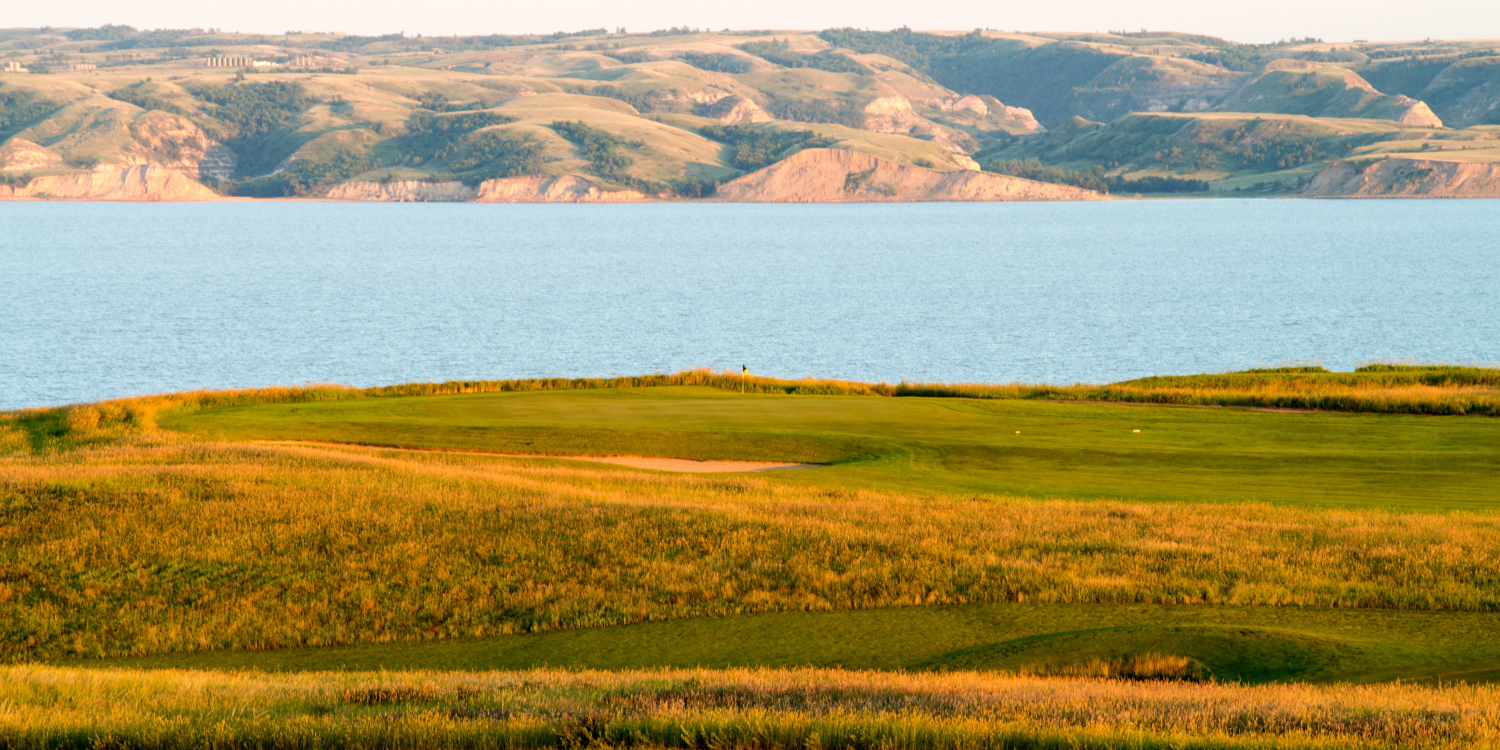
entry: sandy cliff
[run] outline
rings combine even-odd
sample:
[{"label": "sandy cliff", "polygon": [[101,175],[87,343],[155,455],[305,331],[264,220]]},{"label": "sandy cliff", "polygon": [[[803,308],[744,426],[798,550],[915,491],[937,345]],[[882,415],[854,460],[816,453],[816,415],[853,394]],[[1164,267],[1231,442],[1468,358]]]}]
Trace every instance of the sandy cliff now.
[{"label": "sandy cliff", "polygon": [[334,200],[392,202],[461,202],[474,201],[479,191],[460,182],[429,182],[413,180],[393,180],[388,182],[364,181],[352,181],[332,186],[326,193],[326,197]]},{"label": "sandy cliff", "polygon": [[574,175],[562,175],[549,177],[520,177],[485,181],[479,187],[476,202],[502,202],[603,203],[636,202],[651,200],[648,196],[636,191],[627,190],[607,191],[588,178]]},{"label": "sandy cliff", "polygon": [[147,201],[198,201],[219,200],[223,197],[196,181],[164,167],[144,165],[119,169],[114,169],[83,173],[43,176],[34,178],[24,185],[0,185],[0,199]]},{"label": "sandy cliff", "polygon": [[67,165],[64,159],[55,152],[33,142],[19,138],[12,138],[0,145],[0,173],[18,174],[43,170],[66,169]]},{"label": "sandy cliff", "polygon": [[1317,174],[1304,190],[1304,195],[1320,197],[1500,197],[1500,164],[1407,158],[1390,158],[1361,165],[1344,161],[1334,162]]},{"label": "sandy cliff", "polygon": [[639,192],[626,190],[608,191],[589,178],[572,175],[544,177],[524,177],[488,180],[473,188],[460,182],[427,182],[411,180],[393,180],[388,182],[352,181],[333,186],[324,194],[329,199],[355,201],[414,202],[569,203],[640,202],[651,199]]},{"label": "sandy cliff", "polygon": [[977,171],[944,172],[930,169],[901,166],[867,154],[840,149],[808,149],[763,169],[720,186],[717,195],[720,200],[738,202],[875,202],[1099,200],[1107,197],[1098,193],[1069,186],[1049,184]]}]

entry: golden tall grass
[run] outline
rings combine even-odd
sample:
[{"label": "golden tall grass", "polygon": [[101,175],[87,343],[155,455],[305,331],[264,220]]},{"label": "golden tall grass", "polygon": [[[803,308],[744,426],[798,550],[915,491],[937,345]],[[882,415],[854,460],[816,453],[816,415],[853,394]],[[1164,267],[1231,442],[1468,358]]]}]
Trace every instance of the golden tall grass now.
[{"label": "golden tall grass", "polygon": [[1382,413],[1500,416],[1500,369],[1478,367],[1370,365],[1351,373],[1337,373],[1318,368],[1288,368],[1210,375],[1152,377],[1101,386],[1084,385],[1064,386],[957,384],[903,384],[896,390],[896,396],[912,396],[1118,402]]},{"label": "golden tall grass", "polygon": [[1042,679],[971,673],[917,674],[798,670],[458,673],[318,673],[287,675],[252,673],[98,671],[25,666],[0,668],[0,743],[7,747],[278,748],[691,748],[987,750],[1039,748],[1451,748],[1482,749],[1500,746],[1500,689],[1489,687],[1241,685]]},{"label": "golden tall grass", "polygon": [[1500,611],[1500,516],[1492,514],[1411,514],[1236,504],[1156,505],[1115,502],[1031,501],[1005,497],[923,497],[785,486],[754,477],[651,474],[590,465],[574,467],[480,456],[316,447],[147,443],[0,461],[0,658],[11,660],[469,637],[752,612],[808,611],[977,602],[1200,603]]}]

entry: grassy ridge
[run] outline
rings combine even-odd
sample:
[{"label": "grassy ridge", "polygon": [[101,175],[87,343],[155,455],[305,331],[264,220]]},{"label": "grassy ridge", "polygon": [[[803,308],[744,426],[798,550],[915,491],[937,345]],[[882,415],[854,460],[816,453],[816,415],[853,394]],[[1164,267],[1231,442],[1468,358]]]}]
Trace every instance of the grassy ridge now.
[{"label": "grassy ridge", "polygon": [[363,388],[335,385],[194,391],[116,399],[97,403],[0,413],[0,456],[9,451],[70,447],[101,433],[146,432],[156,429],[158,417],[252,405],[440,395],[687,386],[704,386],[742,393],[794,395],[845,395],[1108,402],[1299,409],[1351,412],[1444,415],[1500,415],[1500,369],[1464,366],[1367,364],[1352,373],[1334,373],[1320,367],[1296,367],[1217,374],[1150,377],[1107,385],[1073,385],[886,383],[810,379],[792,380],[714,372],[703,368],[676,373],[608,378],[551,378],[413,383]]},{"label": "grassy ridge", "polygon": [[192,391],[114,399],[89,404],[0,412],[0,457],[10,452],[37,451],[112,443],[124,435],[155,432],[159,418],[243,406],[463,394],[585,390],[685,386],[704,386],[744,393],[801,395],[895,395],[895,386],[836,380],[791,380],[743,376],[697,369],[677,373],[607,378],[555,378],[430,382],[359,388],[334,384]]},{"label": "grassy ridge", "polygon": [[0,653],[7,660],[408,641],[498,635],[716,615],[990,602],[1213,604],[1500,611],[1500,518],[1493,514],[1342,511],[1249,504],[1134,504],[1118,502],[1026,501],[1001,496],[933,497],[791,485],[757,477],[687,476],[479,456],[328,448],[190,444],[122,447],[0,462]]},{"label": "grassy ridge", "polygon": [[322,748],[456,747],[564,748],[917,748],[922,749],[1141,748],[1487,748],[1500,743],[1500,691],[1495,688],[1391,686],[1247,686],[1001,677],[968,673],[925,675],[824,671],[541,672],[472,674],[414,673],[280,675],[67,670],[41,667],[0,668],[0,731],[12,746],[233,747]]}]

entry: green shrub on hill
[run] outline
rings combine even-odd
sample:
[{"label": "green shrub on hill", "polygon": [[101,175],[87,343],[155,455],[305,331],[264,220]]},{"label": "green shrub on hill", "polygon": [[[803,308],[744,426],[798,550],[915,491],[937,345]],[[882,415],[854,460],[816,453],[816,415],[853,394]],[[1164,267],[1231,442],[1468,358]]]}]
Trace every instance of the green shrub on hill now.
[{"label": "green shrub on hill", "polygon": [[796,122],[838,124],[857,129],[862,128],[864,123],[864,114],[854,107],[842,102],[819,99],[797,98],[789,97],[763,91],[766,101],[765,109],[778,119]]},{"label": "green shrub on hill", "polygon": [[232,182],[220,187],[230,195],[264,198],[308,196],[324,186],[347,180],[379,166],[378,160],[365,148],[345,146],[319,158],[295,160],[284,169],[274,174],[251,180]]},{"label": "green shrub on hill", "polygon": [[872,32],[846,28],[821,31],[818,35],[828,43],[863,53],[882,54],[905,62],[944,86],[962,93],[991,95],[1011,105],[1028,108],[1048,128],[1077,113],[1077,93],[1121,57],[1083,44],[1060,42],[1031,47],[1013,41],[986,37],[978,32],[956,36],[921,33],[904,28],[888,32]]},{"label": "green shrub on hill", "polygon": [[481,102],[456,102],[449,100],[447,96],[438,92],[424,92],[418,96],[419,106],[423,109],[441,113],[447,113],[480,110],[485,109],[486,105]]},{"label": "green shrub on hill", "polygon": [[724,53],[701,53],[687,52],[679,54],[676,58],[687,64],[705,71],[735,74],[746,73],[753,69],[749,58],[743,56]]},{"label": "green shrub on hill", "polygon": [[405,159],[411,164],[421,164],[428,161],[441,160],[453,155],[462,140],[479,129],[515,122],[514,118],[492,111],[465,112],[450,114],[440,114],[418,111],[407,117],[405,134],[399,137],[398,146]]},{"label": "green shrub on hill", "polygon": [[526,136],[518,136],[491,130],[475,133],[461,140],[447,162],[447,170],[467,185],[475,185],[486,180],[535,175],[541,173],[545,150],[544,144]]},{"label": "green shrub on hill", "polygon": [[598,176],[616,180],[626,177],[623,171],[634,163],[634,158],[622,152],[626,148],[641,148],[643,143],[625,141],[604,130],[591,126],[581,121],[555,121],[549,126],[578,149],[579,157],[588,162]]},{"label": "green shrub on hill", "polygon": [[45,99],[30,89],[0,84],[0,140],[9,135],[11,131],[19,130],[49,115],[61,107],[61,104]]},{"label": "green shrub on hill", "polygon": [[233,151],[238,158],[237,176],[255,176],[265,174],[274,169],[301,144],[290,134],[306,110],[318,103],[298,81],[268,81],[264,82],[200,86],[190,89],[191,94],[212,106],[206,114],[207,122],[199,122],[211,135]]},{"label": "green shrub on hill", "polygon": [[1278,118],[1226,119],[1133,115],[1106,125],[1060,128],[1044,134],[1010,142],[999,149],[985,152],[982,156],[998,160],[1035,159],[1047,165],[1076,164],[1102,165],[1110,169],[1123,165],[1135,165],[1139,168],[1181,171],[1220,170],[1232,172],[1254,170],[1268,171],[1292,168],[1342,155],[1359,143],[1371,142],[1382,135],[1324,135]]},{"label": "green shrub on hill", "polygon": [[626,50],[622,51],[601,51],[600,54],[617,60],[626,64],[635,64],[656,61],[657,57],[648,51],[642,50]]},{"label": "green shrub on hill", "polygon": [[1181,178],[1166,176],[1147,176],[1134,179],[1115,178],[1109,184],[1112,190],[1122,193],[1179,193],[1208,192],[1209,182],[1202,180]]},{"label": "green shrub on hill", "polygon": [[731,163],[738,169],[751,172],[769,165],[803,149],[828,147],[837,142],[834,138],[819,135],[809,130],[790,131],[744,125],[714,125],[700,128],[698,132],[704,136],[732,147]]},{"label": "green shrub on hill", "polygon": [[183,109],[166,100],[148,93],[144,88],[146,81],[141,81],[134,84],[116,89],[105,94],[110,98],[128,103],[146,110],[156,110],[181,115],[187,114]]},{"label": "green shrub on hill", "polygon": [[1087,171],[1071,171],[1046,166],[1036,159],[1004,160],[990,161],[982,166],[985,171],[1048,183],[1070,185],[1100,192],[1108,193],[1110,185],[1101,166]]},{"label": "green shrub on hill", "polygon": [[739,49],[775,64],[790,68],[811,68],[829,72],[869,74],[870,69],[849,57],[832,51],[824,51],[812,54],[797,53],[790,50],[788,42],[784,41],[756,42],[740,45]]}]

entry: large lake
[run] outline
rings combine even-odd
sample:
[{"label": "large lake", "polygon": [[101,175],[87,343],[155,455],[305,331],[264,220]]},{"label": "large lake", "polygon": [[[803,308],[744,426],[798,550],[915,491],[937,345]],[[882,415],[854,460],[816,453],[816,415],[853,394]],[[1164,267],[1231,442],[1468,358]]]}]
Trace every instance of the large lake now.
[{"label": "large lake", "polygon": [[1153,374],[1217,371],[1297,361],[1344,369],[1372,360],[1500,361],[1500,201],[1200,200],[1092,203],[789,205],[673,204],[611,206],[539,205],[272,203],[166,204],[0,203],[0,408],[55,404],[161,391],[319,382],[365,385],[448,379],[611,375],[747,365],[756,374],[895,381],[1102,382]]}]

